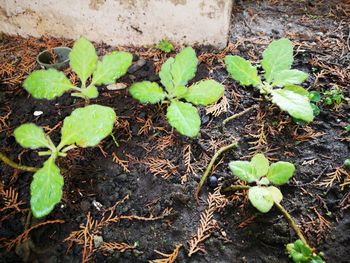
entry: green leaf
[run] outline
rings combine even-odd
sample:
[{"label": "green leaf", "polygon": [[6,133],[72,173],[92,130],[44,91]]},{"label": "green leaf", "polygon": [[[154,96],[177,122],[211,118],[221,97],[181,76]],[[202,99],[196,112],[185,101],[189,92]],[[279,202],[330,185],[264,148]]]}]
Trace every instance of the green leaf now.
[{"label": "green leaf", "polygon": [[94,72],[98,58],[94,47],[91,42],[86,39],[82,37],[74,43],[72,50],[69,55],[70,61],[70,65],[72,69],[80,78],[81,82],[85,84],[86,81],[91,75]]},{"label": "green leaf", "polygon": [[305,73],[301,71],[294,69],[290,70],[283,70],[278,72],[274,75],[273,82],[273,86],[283,87],[287,85],[295,84],[299,84],[303,82],[308,78],[308,74]]},{"label": "green leaf", "polygon": [[133,98],[134,98],[138,100],[142,103],[149,103],[154,104],[164,100],[164,99],[166,95],[161,87],[156,83],[154,82],[144,81],[142,82],[138,82],[133,84],[129,89],[129,91]]},{"label": "green leaf", "polygon": [[272,196],[270,192],[266,187],[254,186],[255,187],[251,187],[248,191],[248,197],[253,206],[261,212],[263,213],[267,213],[272,207],[274,202]]},{"label": "green leaf", "polygon": [[293,262],[298,263],[325,263],[325,262],[322,258],[320,252],[317,256],[315,253],[314,255],[311,249],[300,240],[299,239],[292,243],[288,244],[286,247],[290,258],[292,258]]},{"label": "green leaf", "polygon": [[164,39],[162,40],[161,40],[157,46],[157,48],[164,52],[168,53],[174,50],[174,47],[168,40]]},{"label": "green leaf", "polygon": [[22,147],[27,148],[35,149],[42,148],[50,148],[50,145],[48,140],[42,128],[37,126],[36,125],[32,123],[27,123],[29,124],[24,124],[18,127],[14,130],[14,136],[16,140]]},{"label": "green leaf", "polygon": [[198,61],[194,49],[190,47],[186,47],[188,48],[185,48],[180,52],[176,55],[174,63],[171,64],[171,74],[173,79],[174,87],[181,86],[186,86],[189,80],[191,80],[195,75],[197,69],[197,65]]},{"label": "green leaf", "polygon": [[93,77],[92,82],[95,85],[99,85],[103,84],[105,85],[113,83],[119,78],[124,75],[125,75],[128,69],[132,63],[132,55],[127,52],[113,52],[112,54],[106,55],[103,57],[102,61],[98,61],[96,69],[93,73]]},{"label": "green leaf", "polygon": [[240,179],[249,183],[256,181],[256,180],[260,178],[257,176],[256,169],[251,162],[245,161],[232,161],[229,163],[229,167],[233,175],[237,176]]},{"label": "green leaf", "polygon": [[307,97],[298,94],[288,90],[277,89],[271,91],[272,98],[272,102],[278,105],[282,110],[286,111],[293,117],[304,121],[309,122],[313,121],[314,117],[312,108],[309,101]]},{"label": "green leaf", "polygon": [[288,85],[282,89],[285,90],[291,91],[302,96],[308,96],[308,91],[300,86],[296,85]]},{"label": "green leaf", "polygon": [[274,185],[281,185],[286,184],[293,175],[295,170],[295,166],[292,163],[280,161],[276,163],[273,163],[270,167],[268,172],[267,177]]},{"label": "green leaf", "polygon": [[263,53],[263,59],[260,63],[265,71],[264,77],[269,84],[274,78],[276,73],[283,70],[289,70],[293,62],[293,48],[292,43],[289,39],[283,38],[278,40],[271,43]]},{"label": "green leaf", "polygon": [[183,86],[179,86],[175,88],[173,94],[175,97],[179,98],[183,98],[189,90],[187,87]]},{"label": "green leaf", "polygon": [[60,169],[56,166],[54,158],[49,158],[46,162],[45,160],[43,167],[41,168],[34,174],[32,183],[31,184],[31,201],[30,199],[32,214],[37,218],[39,218],[47,215],[53,210],[55,205],[60,202],[62,195],[62,188],[64,183],[64,179],[60,174]]},{"label": "green leaf", "polygon": [[[97,98],[99,94],[98,90],[95,86],[91,85],[89,87],[85,88],[84,87],[81,91],[82,94],[91,99]],[[84,97],[83,95],[82,97]]]},{"label": "green leaf", "polygon": [[203,80],[194,84],[189,87],[188,91],[184,97],[187,101],[192,103],[196,105],[204,105],[204,106],[212,104],[219,100],[223,95],[224,93],[224,86],[216,81],[212,80]]},{"label": "green leaf", "polygon": [[276,203],[280,203],[282,201],[283,197],[282,193],[281,192],[277,187],[273,186],[269,186],[268,188],[267,186],[267,190],[270,192],[274,202]]},{"label": "green leaf", "polygon": [[318,102],[322,99],[321,98],[320,94],[316,91],[311,91],[308,95],[309,100],[312,102]]},{"label": "green leaf", "polygon": [[245,86],[249,86],[251,85],[255,87],[256,87],[261,84],[261,80],[257,73],[257,69],[248,61],[241,57],[229,55],[225,57],[225,62],[227,70],[230,74],[234,80],[238,81],[241,85]]},{"label": "green leaf", "polygon": [[254,156],[251,161],[251,164],[255,167],[257,176],[259,178],[267,174],[269,167],[269,162],[268,160],[263,154],[259,153]]},{"label": "green leaf", "polygon": [[109,107],[98,105],[90,105],[85,107],[76,109],[72,112],[70,116],[66,117],[64,120],[63,126],[61,130],[62,136],[60,146],[75,144],[81,147],[91,147],[95,146],[103,139],[111,133],[116,119],[116,115],[113,109]]},{"label": "green leaf", "polygon": [[180,134],[190,137],[196,137],[199,133],[201,121],[198,112],[196,108],[190,104],[178,101],[172,101],[170,105],[167,110],[167,118],[171,126],[175,128]]},{"label": "green leaf", "polygon": [[39,99],[46,99],[51,100],[62,95],[65,92],[70,90],[75,87],[71,83],[69,79],[65,76],[63,72],[58,71],[54,69],[50,69],[46,70],[37,70],[32,72],[27,78],[24,82],[23,86],[34,98]]},{"label": "green leaf", "polygon": [[171,68],[173,64],[175,61],[175,59],[171,57],[172,58],[167,59],[167,61],[163,64],[159,73],[160,80],[162,84],[170,94],[173,94],[175,91],[175,89],[173,81],[173,77],[171,72]]}]

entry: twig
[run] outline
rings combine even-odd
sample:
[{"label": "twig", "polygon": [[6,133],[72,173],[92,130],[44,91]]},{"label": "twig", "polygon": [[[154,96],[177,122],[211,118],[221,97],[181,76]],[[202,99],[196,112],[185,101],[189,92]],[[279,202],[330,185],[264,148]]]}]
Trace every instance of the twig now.
[{"label": "twig", "polygon": [[203,185],[213,166],[218,157],[225,152],[233,148],[237,148],[239,143],[235,142],[234,143],[224,146],[217,151],[212,158],[203,175],[196,189],[195,194],[196,199],[198,200],[198,198],[201,188]]},{"label": "twig", "polygon": [[255,104],[255,105],[252,106],[242,111],[231,116],[227,118],[222,122],[222,126],[224,126],[226,123],[235,119],[242,116],[243,115],[249,112],[249,111],[258,107],[259,106]]},{"label": "twig", "polygon": [[18,164],[14,162],[8,158],[3,154],[0,151],[0,160],[4,162],[6,164],[13,168],[20,170],[31,172],[35,172],[39,169],[38,168],[34,167],[31,167]]}]

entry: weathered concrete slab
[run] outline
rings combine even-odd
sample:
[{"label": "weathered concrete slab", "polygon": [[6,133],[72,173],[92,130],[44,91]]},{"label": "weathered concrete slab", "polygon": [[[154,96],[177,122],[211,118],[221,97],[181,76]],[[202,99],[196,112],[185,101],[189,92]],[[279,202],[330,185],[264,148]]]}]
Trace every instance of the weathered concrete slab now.
[{"label": "weathered concrete slab", "polygon": [[220,47],[224,47],[227,41],[232,5],[232,0],[29,0],[0,0],[0,31],[9,34],[18,34],[24,36],[36,36],[47,35],[74,39],[82,35],[93,41],[101,41],[113,45],[143,45],[154,44],[165,38],[180,44],[210,44]]}]

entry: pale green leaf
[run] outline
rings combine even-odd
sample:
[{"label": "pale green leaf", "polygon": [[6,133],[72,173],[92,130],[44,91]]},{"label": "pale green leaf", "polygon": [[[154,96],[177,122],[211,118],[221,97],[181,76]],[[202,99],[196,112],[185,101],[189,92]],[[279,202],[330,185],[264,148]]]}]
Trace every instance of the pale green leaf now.
[{"label": "pale green leaf", "polygon": [[307,90],[300,86],[296,85],[287,85],[287,86],[282,89],[284,90],[288,90],[293,92],[302,96],[308,96],[309,92]]},{"label": "pale green leaf", "polygon": [[251,187],[248,191],[248,197],[253,206],[258,210],[263,213],[267,213],[272,207],[274,203],[273,198],[270,192],[266,187],[254,186],[255,187]]},{"label": "pale green leaf", "polygon": [[116,115],[113,109],[109,107],[98,105],[90,105],[85,107],[76,109],[69,116],[64,119],[63,126],[61,130],[62,136],[60,145],[68,145],[75,144],[81,147],[91,147],[95,146],[103,139],[111,133],[116,119]]},{"label": "pale green leaf", "polygon": [[308,74],[304,72],[294,69],[290,70],[283,70],[278,72],[274,75],[273,82],[273,86],[283,87],[287,85],[298,84],[302,83],[303,82],[308,78]]},{"label": "pale green leaf", "polygon": [[97,67],[93,74],[92,84],[99,85],[103,84],[105,85],[113,83],[119,78],[124,75],[125,75],[128,69],[132,63],[132,55],[127,52],[114,52],[111,54],[105,55],[102,60],[97,62]]},{"label": "pale green leaf", "polygon": [[229,167],[233,175],[238,177],[240,179],[249,183],[256,181],[256,180],[260,178],[257,176],[256,169],[253,165],[253,164],[247,161],[232,161],[229,163]]},{"label": "pale green leaf", "polygon": [[267,174],[269,167],[269,162],[268,160],[263,154],[259,153],[254,156],[251,161],[251,164],[255,167],[257,176],[259,178]]},{"label": "pale green leaf", "polygon": [[267,186],[267,190],[270,192],[274,202],[276,203],[280,203],[282,201],[283,197],[282,193],[281,192],[277,187],[273,186],[269,186],[268,188]]},{"label": "pale green leaf", "polygon": [[79,77],[82,83],[85,83],[86,81],[91,75],[94,72],[98,58],[94,47],[91,42],[86,39],[82,37],[74,43],[72,50],[69,55],[70,61],[70,65],[72,69]]},{"label": "pale green leaf", "polygon": [[166,95],[161,87],[156,83],[154,82],[144,81],[142,82],[138,82],[133,84],[129,89],[129,91],[133,98],[137,99],[138,100],[142,103],[149,103],[154,104],[160,102],[164,99]]},{"label": "pale green leaf", "polygon": [[199,133],[201,121],[198,112],[196,108],[190,104],[178,101],[172,101],[170,105],[167,110],[167,118],[171,126],[175,128],[180,134],[190,137],[196,137]]},{"label": "pale green leaf", "polygon": [[174,90],[173,95],[178,98],[182,98],[186,95],[184,94],[187,94],[189,90],[187,87],[183,86],[177,86]]},{"label": "pale green leaf", "polygon": [[293,175],[295,170],[295,167],[292,163],[280,161],[279,162],[273,163],[270,167],[268,172],[267,177],[270,181],[272,183],[275,185],[281,185],[286,184]]},{"label": "pale green leaf", "polygon": [[54,158],[49,158],[46,162],[45,160],[43,167],[41,168],[34,174],[32,183],[31,184],[31,198],[30,203],[32,212],[35,217],[40,218],[49,214],[53,210],[55,205],[60,202],[62,195],[62,188],[64,183],[64,179],[60,174],[60,169],[56,166]]},{"label": "pale green leaf", "polygon": [[238,81],[241,85],[245,86],[249,86],[251,85],[255,87],[257,87],[260,83],[261,85],[261,80],[257,73],[257,69],[248,61],[241,57],[229,55],[225,57],[225,62],[227,71],[228,71],[234,80]]},{"label": "pale green leaf", "polygon": [[185,48],[180,52],[176,55],[174,63],[170,64],[172,78],[173,78],[174,87],[181,86],[186,86],[189,80],[191,80],[195,75],[197,69],[197,65],[198,61],[194,49],[190,47],[186,47],[188,48]]},{"label": "pale green leaf", "polygon": [[63,72],[58,71],[55,69],[50,69],[46,70],[37,70],[32,72],[27,78],[24,82],[23,86],[34,98],[39,99],[46,99],[51,100],[62,95],[64,93],[74,88],[69,79],[65,76]]},{"label": "pale green leaf", "polygon": [[[88,98],[92,99],[97,98],[99,94],[98,90],[95,86],[91,85],[90,86],[81,90],[81,93],[84,95]],[[84,97],[83,95],[82,97]]]},{"label": "pale green leaf", "polygon": [[167,59],[167,60],[161,67],[161,69],[159,73],[160,80],[162,84],[165,88],[170,94],[174,94],[175,90],[175,88],[171,71],[171,68],[173,64],[175,61],[175,59],[171,57],[172,58]]},{"label": "pale green leaf", "polygon": [[194,84],[189,87],[188,91],[184,97],[187,101],[192,103],[196,105],[204,105],[204,106],[212,104],[219,100],[223,95],[224,93],[224,86],[216,81],[212,80],[203,80]]},{"label": "pale green leaf", "polygon": [[272,102],[278,105],[283,111],[287,111],[292,117],[302,120],[306,122],[310,122],[313,121],[314,117],[313,111],[309,101],[307,97],[298,94],[288,90],[277,89],[271,91],[272,98]]},{"label": "pale green leaf", "polygon": [[28,124],[23,124],[15,129],[14,132],[14,136],[16,140],[22,147],[27,148],[35,149],[42,148],[50,148],[50,145],[46,136],[42,128],[32,123],[26,123]]},{"label": "pale green leaf", "polygon": [[289,70],[293,62],[293,48],[292,43],[289,39],[283,38],[278,40],[271,43],[263,53],[263,59],[260,63],[265,71],[265,77],[266,81],[270,83],[274,78],[276,73],[283,70]]}]

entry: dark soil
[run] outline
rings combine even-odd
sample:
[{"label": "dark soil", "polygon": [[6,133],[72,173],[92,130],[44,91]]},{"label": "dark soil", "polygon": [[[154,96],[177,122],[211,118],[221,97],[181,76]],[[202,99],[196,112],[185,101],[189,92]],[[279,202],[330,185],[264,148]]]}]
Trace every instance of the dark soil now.
[{"label": "dark soil", "polygon": [[[296,175],[288,185],[281,187],[284,197],[282,203],[299,224],[311,244],[325,253],[327,262],[350,262],[349,242],[350,232],[350,202],[349,186],[339,186],[347,179],[344,173],[329,186],[322,184],[350,156],[349,139],[343,130],[349,116],[348,99],[339,107],[326,107],[320,103],[321,113],[309,126],[298,126],[286,115],[262,100],[254,89],[241,87],[229,77],[222,63],[223,53],[208,47],[196,47],[201,62],[194,81],[210,77],[226,85],[225,97],[229,100],[229,110],[215,117],[201,108],[202,128],[200,136],[192,140],[181,137],[168,126],[164,115],[165,107],[142,105],[132,99],[126,90],[111,91],[100,87],[100,97],[90,102],[113,107],[119,118],[115,133],[119,148],[110,136],[101,143],[101,147],[73,150],[66,159],[60,159],[59,164],[65,179],[63,199],[49,216],[40,220],[31,219],[30,224],[58,219],[64,220],[64,224],[48,224],[32,231],[29,240],[7,252],[4,247],[0,252],[1,262],[82,262],[82,245],[76,245],[69,249],[64,239],[86,222],[88,212],[95,220],[101,220],[104,211],[129,194],[129,199],[117,207],[116,212],[123,215],[158,216],[167,208],[173,208],[169,216],[155,221],[121,221],[102,228],[98,234],[106,242],[137,244],[135,249],[123,252],[103,253],[97,250],[92,256],[93,262],[144,262],[161,257],[155,250],[170,254],[177,244],[183,244],[176,262],[290,262],[285,252],[285,245],[297,239],[286,221],[276,209],[267,214],[258,214],[242,195],[230,197],[231,201],[221,212],[215,214],[217,228],[203,244],[204,253],[197,253],[188,258],[188,242],[197,232],[201,214],[207,205],[194,199],[194,190],[215,150],[238,139],[240,147],[225,154],[213,173],[224,185],[232,181],[227,165],[230,160],[246,159],[257,151],[262,151],[272,160],[285,160],[296,164]],[[289,37],[295,45],[295,61],[292,67],[308,72],[310,76],[304,87],[322,92],[337,84],[349,99],[350,70],[349,23],[350,7],[341,1],[238,1],[234,8],[230,44],[224,52],[240,55],[255,62],[260,60],[262,51],[273,38]],[[67,94],[53,101],[35,100],[21,88],[22,79],[34,69],[36,53],[57,44],[73,45],[71,41],[44,38],[27,40],[16,37],[2,36],[0,50],[2,66],[0,84],[0,117],[12,112],[3,124],[0,120],[0,151],[24,165],[40,167],[45,158],[39,157],[35,151],[24,150],[15,141],[12,135],[14,128],[26,122],[32,122],[46,128],[46,132],[60,122],[76,108],[84,106],[84,102]],[[119,81],[128,85],[136,81],[145,80],[159,81],[156,70],[166,56],[154,50],[128,48],[135,56],[133,70]],[[16,171],[0,162],[0,180],[5,189],[15,188],[24,204],[21,208],[29,208],[31,173]],[[0,210],[0,240],[2,244],[24,232],[28,209],[5,218],[10,212]],[[171,176],[167,179],[151,172],[146,162],[150,157],[169,161],[175,168],[167,169]],[[258,103],[258,108],[231,122],[221,129],[221,123],[225,118]],[[187,173],[183,152],[191,146],[193,173]],[[122,160],[128,160],[129,173],[112,160],[113,153]],[[261,127],[267,140],[252,148]],[[99,44],[98,51],[99,55],[118,49]],[[50,135],[55,143],[60,142],[59,126]],[[153,124],[145,133],[139,133],[146,120],[151,120]],[[6,71],[2,61],[11,63],[15,71]],[[203,201],[212,189],[206,186],[202,191]],[[163,149],[162,144],[167,137],[172,142]],[[43,111],[42,115],[35,117],[33,111]],[[20,51],[25,44],[27,58]],[[184,175],[188,176],[187,182],[181,183]],[[69,76],[74,77],[67,69]]]}]

